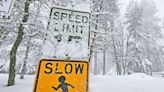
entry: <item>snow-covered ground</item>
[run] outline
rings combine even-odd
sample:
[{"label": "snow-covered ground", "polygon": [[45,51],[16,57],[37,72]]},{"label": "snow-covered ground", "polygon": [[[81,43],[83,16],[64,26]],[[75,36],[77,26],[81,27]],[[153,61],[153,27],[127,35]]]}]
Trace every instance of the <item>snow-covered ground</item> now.
[{"label": "snow-covered ground", "polygon": [[[164,78],[157,77],[153,77],[145,75],[146,74],[142,74],[138,73],[140,74],[135,74],[127,76],[119,76],[121,77],[113,76],[95,76],[91,75],[90,78],[90,92],[164,92]],[[0,92],[32,92],[32,89],[34,80],[34,76],[25,76],[25,79],[23,80],[19,79],[19,76],[17,76],[16,81],[16,85],[11,87],[6,87],[7,79],[8,76],[4,74],[0,74]]]},{"label": "snow-covered ground", "polygon": [[29,75],[24,77],[26,78],[23,80],[19,79],[19,76],[17,76],[15,82],[16,80],[15,86],[8,87],[6,86],[7,84],[8,79],[8,75],[4,74],[0,74],[0,92],[32,92],[34,77],[35,76],[29,76]]},{"label": "snow-covered ground", "polygon": [[164,92],[164,85],[163,87],[164,82],[164,78],[155,77],[151,77],[144,74],[132,74],[134,75],[124,76],[117,77],[115,76],[98,76],[93,78],[93,80],[91,77],[90,92]]}]

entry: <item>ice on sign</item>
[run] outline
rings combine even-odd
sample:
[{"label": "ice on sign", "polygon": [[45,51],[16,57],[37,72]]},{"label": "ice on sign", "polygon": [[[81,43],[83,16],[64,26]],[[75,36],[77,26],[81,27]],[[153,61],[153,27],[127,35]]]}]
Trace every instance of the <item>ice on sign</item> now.
[{"label": "ice on sign", "polygon": [[87,59],[89,54],[89,37],[90,33],[89,26],[90,14],[86,12],[82,12],[78,11],[64,9],[58,8],[53,8],[51,9],[50,20],[46,37],[46,44],[48,44],[49,48],[51,44],[52,50],[51,48],[49,52],[53,52],[49,55],[58,57],[56,58],[65,57],[65,55],[67,55],[71,57],[73,59],[78,59],[82,57],[82,59]]},{"label": "ice on sign", "polygon": [[89,70],[88,62],[86,61],[77,61],[73,60],[67,61],[62,60],[48,59],[44,59],[40,61],[39,66],[35,83],[34,91],[32,92],[88,92],[88,68]]}]

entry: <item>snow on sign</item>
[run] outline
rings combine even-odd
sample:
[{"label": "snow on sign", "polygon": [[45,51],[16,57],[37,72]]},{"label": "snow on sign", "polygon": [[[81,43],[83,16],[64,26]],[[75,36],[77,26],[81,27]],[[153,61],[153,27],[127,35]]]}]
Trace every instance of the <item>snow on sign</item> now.
[{"label": "snow on sign", "polygon": [[37,74],[36,78],[33,92],[88,92],[88,72],[89,66],[87,61],[83,61],[71,60],[67,61],[58,59],[42,59],[39,63],[38,71]]},{"label": "snow on sign", "polygon": [[0,12],[3,12],[5,14],[9,14],[14,4],[14,1],[16,0],[0,0]]},{"label": "snow on sign", "polygon": [[60,8],[53,7],[51,10],[50,17],[49,25],[48,26],[47,37],[46,37],[53,45],[54,49],[48,52],[55,50],[54,56],[55,56],[58,58],[62,57],[62,58],[66,55],[70,56],[73,59],[80,59],[77,57],[85,57],[88,55],[89,43],[90,28],[89,26],[90,22],[89,21],[90,17],[90,13],[86,12],[71,10]]}]

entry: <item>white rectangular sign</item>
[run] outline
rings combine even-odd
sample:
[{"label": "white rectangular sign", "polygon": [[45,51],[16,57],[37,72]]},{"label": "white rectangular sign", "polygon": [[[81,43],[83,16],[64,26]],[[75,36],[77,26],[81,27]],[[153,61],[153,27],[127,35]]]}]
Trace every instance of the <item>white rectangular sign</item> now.
[{"label": "white rectangular sign", "polygon": [[0,12],[3,12],[5,14],[10,14],[10,12],[13,6],[15,0],[0,0]]},{"label": "white rectangular sign", "polygon": [[70,56],[72,59],[76,59],[77,58],[89,56],[89,47],[90,29],[90,23],[89,21],[90,17],[90,13],[86,12],[71,10],[64,9],[60,8],[52,8],[51,11],[50,15],[50,19],[48,29],[48,35],[51,40],[51,42],[55,48],[55,55],[53,56],[59,57],[57,58],[64,57],[64,55],[66,55]]},{"label": "white rectangular sign", "polygon": [[63,9],[56,8],[52,8],[51,13],[51,17],[50,21],[49,28],[53,33],[53,35],[56,37],[60,37],[61,35],[61,41],[68,43],[68,42],[75,41],[82,41],[88,43],[89,35],[89,19],[90,15],[89,13],[76,11]]}]

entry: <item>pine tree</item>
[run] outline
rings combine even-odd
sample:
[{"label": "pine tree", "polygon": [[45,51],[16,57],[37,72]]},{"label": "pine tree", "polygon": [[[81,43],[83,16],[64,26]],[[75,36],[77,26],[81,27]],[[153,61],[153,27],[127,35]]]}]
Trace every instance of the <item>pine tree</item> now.
[{"label": "pine tree", "polygon": [[144,46],[142,47],[144,47],[143,51],[145,52],[145,57],[150,61],[152,62],[150,63],[153,63],[155,71],[159,69],[155,66],[161,66],[156,64],[160,64],[161,60],[161,54],[162,54],[160,49],[160,44],[158,44],[158,40],[161,39],[161,29],[159,25],[159,18],[156,17],[157,10],[156,6],[154,2],[149,0],[143,0],[140,5],[143,12],[142,15],[143,19],[143,23],[144,31],[142,33],[143,38],[144,36],[143,42]]},{"label": "pine tree", "polygon": [[140,31],[143,31],[142,20],[142,12],[140,7],[138,3],[132,0],[129,4],[129,8],[128,6],[126,16],[127,20],[126,22],[128,34],[127,35],[126,50],[125,57],[130,57],[130,59],[126,60],[125,65],[128,68],[124,71],[128,72],[131,71],[139,71],[137,72],[141,71],[141,64],[140,59],[141,61],[140,57],[142,56],[141,54],[142,52],[140,46],[141,46],[140,44],[140,40],[141,36],[139,34]]}]

